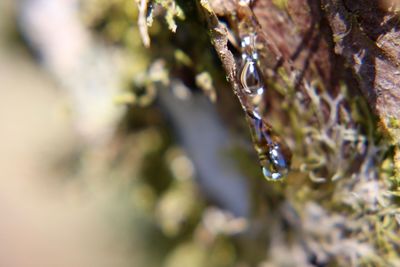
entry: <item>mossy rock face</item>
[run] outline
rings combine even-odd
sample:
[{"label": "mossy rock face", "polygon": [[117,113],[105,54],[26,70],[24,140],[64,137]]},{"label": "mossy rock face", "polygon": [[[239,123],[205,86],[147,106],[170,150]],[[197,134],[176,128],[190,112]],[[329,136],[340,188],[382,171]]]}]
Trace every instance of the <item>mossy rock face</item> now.
[{"label": "mossy rock face", "polygon": [[[166,203],[173,203],[173,211],[185,216],[190,223],[188,227],[172,223],[166,213],[160,212],[160,227],[173,229],[172,248],[166,252],[167,266],[182,264],[201,267],[211,254],[216,266],[233,266],[232,262],[265,266],[355,266],[398,266],[399,260],[396,250],[400,240],[398,201],[400,194],[398,116],[393,110],[382,109],[384,103],[378,101],[375,107],[365,95],[374,91],[385,76],[379,76],[372,87],[363,83],[366,74],[357,70],[358,63],[349,61],[354,51],[350,50],[348,40],[358,40],[361,25],[355,24],[345,32],[336,27],[332,6],[341,8],[338,2],[323,3],[324,10],[308,1],[254,1],[253,11],[260,27],[255,30],[261,36],[260,63],[269,90],[265,101],[269,111],[265,117],[290,146],[293,153],[292,170],[286,182],[271,184],[262,179],[254,153],[240,147],[228,151],[228,156],[236,159],[250,180],[253,200],[253,213],[246,221],[246,227],[238,234],[223,231],[210,233],[208,228],[204,226],[206,205],[199,200],[200,205],[187,201],[183,215],[177,212],[176,203],[189,196],[178,189],[193,190],[192,186],[175,185],[166,165],[162,171],[168,179],[159,191],[153,180],[142,180],[159,193],[155,198],[160,207]],[[140,12],[126,13],[126,8],[130,8],[131,1],[116,1],[112,5],[98,0],[99,7],[104,7],[96,19],[102,26],[94,27],[100,35],[109,40],[117,40],[122,49],[143,54],[142,76],[138,78],[130,66],[134,80],[133,87],[160,90],[160,85],[169,86],[172,79],[179,79],[187,85],[200,87],[212,100],[218,94],[217,107],[222,115],[240,136],[250,137],[234,93],[241,89],[237,74],[240,70],[238,50],[232,42],[238,22],[234,1],[137,1]],[[143,39],[150,35],[150,47],[147,51],[138,43],[139,27]],[[134,104],[139,91],[130,88],[126,103]],[[234,220],[221,215],[223,228],[229,228]],[[152,27],[136,26],[132,22],[140,17]],[[152,62],[164,58],[164,62],[158,70]],[[141,14],[140,5],[144,2],[147,8]],[[211,44],[215,49],[219,61],[210,49]],[[153,158],[160,162],[163,158],[153,154]],[[180,261],[187,253],[194,256]],[[145,121],[144,128],[151,124],[151,120]],[[350,19],[353,15],[346,13],[344,17]]]}]

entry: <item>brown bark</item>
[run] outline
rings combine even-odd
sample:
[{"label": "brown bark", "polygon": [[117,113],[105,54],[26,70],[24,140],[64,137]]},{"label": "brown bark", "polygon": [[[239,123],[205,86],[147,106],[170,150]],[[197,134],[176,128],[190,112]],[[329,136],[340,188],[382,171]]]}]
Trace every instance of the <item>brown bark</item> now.
[{"label": "brown bark", "polygon": [[[339,81],[357,80],[360,91],[367,100],[371,109],[375,112],[384,128],[388,132],[395,143],[399,143],[400,137],[399,122],[400,116],[400,46],[399,15],[379,1],[315,0],[288,0],[285,8],[279,8],[270,0],[260,1],[253,2],[253,10],[260,25],[259,34],[265,45],[264,65],[273,68],[281,65],[287,72],[295,70],[299,72],[297,84],[301,85],[303,81],[320,81],[333,95],[338,89]],[[222,60],[229,77],[234,78],[235,72],[235,64],[226,45],[227,41],[225,30],[219,27],[214,18],[214,39],[218,53],[228,61]],[[213,9],[218,16],[228,17],[236,12],[237,4],[236,0],[215,0],[210,2]],[[278,64],[272,59],[278,58]]]},{"label": "brown bark", "polygon": [[323,7],[332,30],[335,37],[335,52],[343,56],[352,69],[359,83],[362,93],[366,97],[371,108],[376,112],[385,128],[391,133],[397,143],[400,139],[400,134],[397,123],[393,123],[393,120],[398,121],[400,117],[400,48],[399,15],[384,9],[380,7],[376,1],[356,1],[322,0]]}]

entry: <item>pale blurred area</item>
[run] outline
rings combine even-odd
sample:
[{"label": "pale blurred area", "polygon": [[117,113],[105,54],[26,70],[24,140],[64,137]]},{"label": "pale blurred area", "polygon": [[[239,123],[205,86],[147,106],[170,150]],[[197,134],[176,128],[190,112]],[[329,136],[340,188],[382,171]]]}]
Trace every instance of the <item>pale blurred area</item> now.
[{"label": "pale blurred area", "polygon": [[0,267],[77,266],[131,266],[133,252],[128,250],[130,244],[121,234],[121,227],[118,220],[125,220],[121,207],[113,207],[116,198],[114,188],[99,182],[101,177],[96,177],[90,186],[84,186],[85,180],[71,180],[71,173],[51,168],[59,158],[66,155],[84,143],[73,126],[74,122],[67,110],[66,94],[49,75],[34,62],[32,57],[22,45],[13,40],[15,28],[16,1],[10,0],[1,0],[0,5],[0,27],[1,31],[0,56],[0,151],[0,210],[2,215],[0,222]]},{"label": "pale blurred area", "polygon": [[[100,145],[113,129],[113,124],[117,115],[105,122],[98,122],[91,110],[81,109],[71,115],[71,102],[86,101],[88,96],[80,96],[62,89],[62,77],[65,73],[75,71],[73,59],[80,48],[68,47],[52,47],[42,59],[47,70],[51,69],[55,74],[56,79],[37,64],[17,36],[15,17],[22,5],[37,2],[38,7],[46,2],[55,4],[59,1],[33,1],[17,2],[13,0],[1,0],[0,5],[0,33],[1,37],[0,50],[0,169],[0,210],[2,215],[0,222],[0,267],[47,267],[129,266],[142,266],[137,251],[134,247],[131,228],[127,229],[134,211],[130,192],[121,192],[124,186],[120,180],[111,178],[111,174],[102,169],[104,145]],[[65,158],[77,153],[88,145],[89,135],[102,136],[103,140],[95,140],[96,145],[92,145],[75,164],[84,166],[75,172],[62,164],[71,160]],[[95,100],[81,105],[100,105],[87,109],[101,110],[105,104]],[[38,10],[37,16],[54,20]],[[54,54],[58,52],[67,58],[58,59]],[[79,86],[67,84],[68,88],[79,90]],[[48,21],[48,27],[62,27]],[[62,54],[71,48],[72,55]],[[81,127],[86,124],[91,132]],[[30,13],[35,10],[23,10]],[[41,43],[46,46],[52,43]],[[69,30],[65,27],[61,32]],[[119,201],[125,197],[127,201]],[[61,83],[56,80],[61,77]],[[62,44],[64,40],[58,40]]]},{"label": "pale blurred area", "polygon": [[[146,56],[139,51],[134,55],[109,48],[94,38],[81,22],[84,18],[78,14],[78,0],[1,0],[0,5],[0,168],[0,267],[84,267],[165,266],[169,267],[190,266],[233,266],[235,255],[233,245],[218,236],[236,234],[245,228],[246,222],[216,208],[206,208],[193,181],[195,167],[181,148],[171,143],[167,134],[158,126],[147,125],[144,118],[160,121],[153,111],[139,111],[139,126],[135,131],[122,134],[117,131],[127,107],[115,104],[116,95],[121,93],[121,80],[130,73],[139,73]],[[132,46],[142,46],[138,32],[128,33]],[[93,7],[85,7],[96,16],[96,4],[102,1],[81,1]],[[125,9],[132,13],[135,7],[133,1],[116,1],[128,4]]]}]

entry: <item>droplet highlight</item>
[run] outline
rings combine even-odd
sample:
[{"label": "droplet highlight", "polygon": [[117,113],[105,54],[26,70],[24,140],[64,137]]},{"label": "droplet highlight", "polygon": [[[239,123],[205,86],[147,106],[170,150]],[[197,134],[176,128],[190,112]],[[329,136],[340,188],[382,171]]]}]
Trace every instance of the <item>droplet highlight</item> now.
[{"label": "droplet highlight", "polygon": [[292,155],[290,150],[286,143],[275,133],[269,125],[260,118],[258,114],[248,113],[247,117],[251,130],[254,147],[258,155],[260,164],[262,168],[262,173],[267,180],[275,181],[282,180],[288,176]]},{"label": "droplet highlight", "polygon": [[240,79],[240,81],[243,87],[243,89],[247,94],[254,95],[260,95],[264,93],[264,82],[259,69],[256,62],[251,59],[246,59],[244,66],[241,72]]},{"label": "droplet highlight", "polygon": [[[259,56],[256,44],[257,35],[253,30],[256,26],[252,18],[243,19],[241,24],[238,28],[239,32],[241,49],[241,68],[238,79],[241,85],[241,90],[238,96],[246,114],[246,118],[251,129],[253,144],[258,155],[260,165],[264,176],[267,180],[274,181],[282,180],[288,176],[292,156],[291,151],[285,142],[273,131],[271,126],[267,122],[263,120],[262,116],[264,108],[263,103],[264,94],[266,89],[262,72],[259,66]],[[239,2],[251,12],[243,12],[243,14],[252,14],[249,5],[252,1],[241,1]]]}]

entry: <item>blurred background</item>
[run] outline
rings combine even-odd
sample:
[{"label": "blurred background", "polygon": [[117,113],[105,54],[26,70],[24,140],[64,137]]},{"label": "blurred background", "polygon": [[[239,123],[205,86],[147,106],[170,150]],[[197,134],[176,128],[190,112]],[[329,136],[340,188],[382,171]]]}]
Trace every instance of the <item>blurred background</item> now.
[{"label": "blurred background", "polygon": [[[214,107],[206,96],[188,89],[181,79],[170,80],[164,70],[166,65],[173,64],[186,72],[193,63],[184,53],[165,46],[163,53],[172,56],[171,63],[168,58],[155,60],[157,48],[145,50],[136,25],[137,7],[134,1],[4,0],[0,4],[0,81],[0,144],[1,150],[0,208],[3,215],[0,221],[0,266],[8,267],[83,266],[237,266],[235,247],[226,237],[242,232],[246,226],[246,220],[242,216],[248,215],[248,203],[245,183],[241,174],[235,171],[231,160],[217,150],[231,141],[215,115]],[[174,94],[168,88],[156,101],[154,81],[165,88],[173,84]],[[203,194],[194,180],[198,173],[202,173]],[[197,170],[187,155],[187,151],[199,159]],[[161,31],[164,26],[156,23],[153,31]],[[170,32],[159,38],[172,38]],[[234,180],[232,184],[224,183],[224,179]],[[212,204],[229,209],[224,211]]]}]

